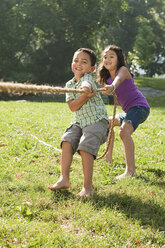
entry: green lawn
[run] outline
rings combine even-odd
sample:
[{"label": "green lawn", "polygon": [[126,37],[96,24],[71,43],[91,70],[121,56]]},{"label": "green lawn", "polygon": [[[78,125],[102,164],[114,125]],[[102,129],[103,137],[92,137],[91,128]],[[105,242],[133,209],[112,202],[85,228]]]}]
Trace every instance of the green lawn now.
[{"label": "green lawn", "polygon": [[[165,124],[165,97],[148,99],[151,106],[151,113],[147,121],[140,126],[134,134],[137,173],[141,176],[137,179],[133,178],[114,182],[114,177],[124,171],[125,167],[122,145],[118,135],[118,128],[114,129],[116,134],[113,165],[108,164],[104,159],[95,161],[94,174],[94,181],[95,192],[94,196],[88,199],[78,199],[76,194],[81,190],[83,179],[80,157],[73,158],[71,172],[71,189],[60,192],[52,192],[47,188],[49,184],[55,183],[60,174],[60,153],[52,147],[60,149],[60,139],[64,130],[69,124],[73,116],[66,103],[52,103],[1,101],[0,106],[1,111],[0,128],[0,247],[29,247],[42,247],[46,248],[63,247],[93,248],[108,247],[128,248],[139,247],[157,248],[165,246]],[[113,106],[106,105],[109,115],[113,114]],[[106,147],[102,146],[99,152],[101,156]],[[122,110],[117,106],[117,113]],[[46,144],[39,142],[39,140],[46,142]]]},{"label": "green lawn", "polygon": [[151,88],[165,91],[165,78],[154,78],[142,77],[144,78],[140,77],[142,78],[135,78],[135,82],[138,87],[151,87]]}]

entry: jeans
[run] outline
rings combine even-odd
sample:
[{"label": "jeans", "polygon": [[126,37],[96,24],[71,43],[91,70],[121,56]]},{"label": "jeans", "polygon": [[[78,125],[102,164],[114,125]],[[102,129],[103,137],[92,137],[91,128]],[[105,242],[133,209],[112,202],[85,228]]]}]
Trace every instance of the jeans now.
[{"label": "jeans", "polygon": [[131,107],[128,111],[127,113],[122,113],[118,115],[119,121],[121,126],[123,122],[127,122],[131,124],[133,126],[134,130],[135,131],[139,125],[140,124],[144,122],[147,118],[150,112],[150,109],[146,107],[142,106],[134,106],[136,107]]}]

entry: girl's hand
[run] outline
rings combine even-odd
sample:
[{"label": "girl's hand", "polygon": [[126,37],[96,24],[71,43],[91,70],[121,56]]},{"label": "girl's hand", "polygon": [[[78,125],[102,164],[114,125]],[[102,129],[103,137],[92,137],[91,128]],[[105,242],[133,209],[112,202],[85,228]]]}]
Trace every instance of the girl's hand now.
[{"label": "girl's hand", "polygon": [[107,95],[111,94],[114,89],[113,85],[107,85],[104,87],[106,90],[107,91],[103,91],[102,94]]}]

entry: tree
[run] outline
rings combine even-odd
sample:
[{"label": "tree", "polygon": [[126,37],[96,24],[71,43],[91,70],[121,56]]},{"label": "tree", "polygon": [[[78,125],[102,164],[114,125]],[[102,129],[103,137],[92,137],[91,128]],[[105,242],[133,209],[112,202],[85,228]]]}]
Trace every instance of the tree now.
[{"label": "tree", "polygon": [[165,6],[163,2],[164,1],[158,0],[160,1],[154,0],[156,1],[148,1],[148,19],[143,18],[142,17],[140,22],[136,39],[134,46],[135,51],[138,58],[138,63],[140,64],[141,68],[145,70],[148,76],[152,76],[156,74],[164,74],[165,72],[165,44],[164,46],[165,34],[164,32],[165,28]]},{"label": "tree", "polygon": [[[12,79],[18,81],[29,81],[37,83],[43,83],[60,84],[69,79],[72,75],[70,67],[72,57],[75,50],[80,47],[88,47],[96,50],[96,40],[100,31],[104,26],[105,22],[116,18],[116,12],[118,11],[117,4],[122,2],[122,0],[111,1],[111,5],[107,0],[85,0],[77,2],[76,0],[30,0],[26,1],[20,0],[1,0],[1,11],[6,14],[6,18],[2,18],[0,34],[4,37],[4,42],[0,42],[0,46],[4,52],[1,56],[0,67],[1,68],[0,75],[6,80]],[[6,37],[2,34],[7,30]],[[110,8],[109,12],[105,9]],[[11,46],[11,40],[14,41]]]},{"label": "tree", "polygon": [[21,50],[22,46],[22,40],[18,37],[21,37],[21,30],[19,25],[19,21],[16,15],[14,14],[13,9],[15,5],[15,0],[10,0],[12,1],[1,1],[0,4],[0,38],[1,36],[0,43],[0,78],[7,79],[6,75],[7,75],[12,78],[13,72],[22,70],[22,66],[20,66],[18,56],[19,58],[19,51]]},{"label": "tree", "polygon": [[[50,1],[45,1],[39,4],[37,11],[42,17],[42,21],[35,19],[36,32],[40,33],[40,38],[36,41],[42,40],[39,46],[33,53],[29,58],[30,60],[29,67],[29,71],[31,71],[36,81],[43,82],[47,82],[56,84],[64,82],[69,79],[72,75],[70,67],[72,58],[74,51],[80,47],[88,47],[95,50],[96,39],[98,34],[102,28],[102,22],[106,21],[102,18],[104,7],[103,3],[108,1],[92,0],[85,0],[77,2],[76,0],[70,0],[64,1],[59,0],[57,1],[52,1],[50,4]],[[46,18],[44,23],[44,14],[46,10],[49,14],[49,20]],[[111,10],[113,13],[110,18],[113,19],[115,16],[116,10],[112,11],[113,4],[111,6]],[[32,15],[32,19],[34,20],[34,15],[33,17],[31,9],[28,13]],[[116,0],[112,2],[116,4]]]},{"label": "tree", "polygon": [[[135,41],[138,28],[138,24],[137,20],[140,14],[141,15],[146,15],[146,7],[145,0],[126,0],[128,1],[117,2],[117,4],[116,8],[118,8],[118,10],[115,21],[110,26],[108,22],[106,24],[105,22],[105,27],[101,32],[101,39],[104,40],[104,47],[109,44],[115,44],[121,47],[124,51],[126,55],[131,51],[133,50],[133,46]],[[107,9],[108,13],[109,9]]]},{"label": "tree", "polygon": [[[156,73],[159,74],[165,74],[165,65],[164,61],[165,55],[165,48],[164,44],[165,36],[165,9],[164,0],[127,0],[122,3],[117,13],[116,20],[113,25],[109,25],[109,23],[105,23],[104,27],[101,31],[98,39],[99,43],[102,48],[109,44],[115,44],[121,47],[125,53],[129,66],[133,68],[134,67],[133,63],[138,63],[137,66],[145,70],[147,75],[152,76]],[[109,9],[106,10],[109,12]]]},{"label": "tree", "polygon": [[13,80],[22,82],[27,81],[38,83],[63,84],[73,75],[70,68],[72,58],[74,51],[80,47],[88,47],[95,50],[98,56],[106,45],[113,43],[122,47],[128,59],[130,66],[132,61],[136,59],[141,67],[146,71],[148,75],[153,75],[156,73],[164,73],[165,69],[164,67],[165,49],[164,45],[165,35],[164,31],[165,27],[165,8],[163,0],[84,0],[80,1],[72,0],[30,0],[26,1],[22,0],[1,0],[0,3],[0,68],[0,78],[7,80]]}]

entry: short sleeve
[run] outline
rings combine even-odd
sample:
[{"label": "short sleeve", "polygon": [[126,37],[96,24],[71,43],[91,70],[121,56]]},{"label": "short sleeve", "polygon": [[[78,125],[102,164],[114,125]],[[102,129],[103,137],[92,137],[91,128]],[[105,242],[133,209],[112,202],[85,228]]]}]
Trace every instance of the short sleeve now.
[{"label": "short sleeve", "polygon": [[[70,100],[75,99],[75,97],[74,93],[66,93],[66,102],[68,102]],[[73,88],[73,84],[71,80],[70,81],[66,83],[66,88]]]}]

